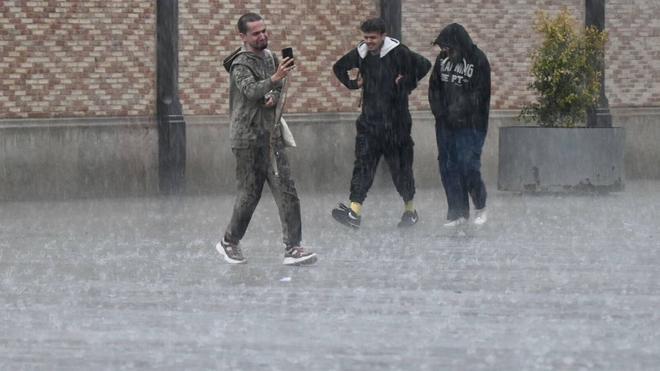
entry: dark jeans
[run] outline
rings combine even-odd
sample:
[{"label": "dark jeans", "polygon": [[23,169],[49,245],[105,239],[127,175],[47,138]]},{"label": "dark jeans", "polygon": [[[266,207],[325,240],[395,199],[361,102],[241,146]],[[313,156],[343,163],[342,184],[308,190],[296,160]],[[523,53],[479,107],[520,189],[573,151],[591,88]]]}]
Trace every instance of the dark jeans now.
[{"label": "dark jeans", "polygon": [[233,210],[232,216],[224,237],[229,241],[237,243],[243,238],[255,209],[261,197],[264,183],[268,183],[277,205],[282,226],[284,244],[288,246],[299,245],[301,240],[301,221],[300,204],[294,183],[291,177],[288,160],[284,150],[277,151],[275,156],[278,170],[278,175],[274,171],[267,145],[253,148],[232,149],[236,159],[236,174],[238,193]]},{"label": "dark jeans", "polygon": [[487,195],[486,188],[481,176],[481,163],[480,159],[486,133],[478,130],[465,128],[453,129],[436,123],[436,136],[438,151],[439,171],[447,199],[448,207],[447,220],[454,220],[462,217],[469,218],[469,196],[471,196],[475,209],[485,208]]},{"label": "dark jeans", "polygon": [[356,137],[355,148],[355,160],[350,189],[350,201],[361,203],[366,199],[367,193],[372,185],[377,167],[382,155],[387,163],[396,189],[405,202],[412,200],[415,193],[415,188],[413,172],[413,148],[414,144],[410,135],[405,138],[393,142],[390,138],[385,138],[370,134],[358,133]]}]

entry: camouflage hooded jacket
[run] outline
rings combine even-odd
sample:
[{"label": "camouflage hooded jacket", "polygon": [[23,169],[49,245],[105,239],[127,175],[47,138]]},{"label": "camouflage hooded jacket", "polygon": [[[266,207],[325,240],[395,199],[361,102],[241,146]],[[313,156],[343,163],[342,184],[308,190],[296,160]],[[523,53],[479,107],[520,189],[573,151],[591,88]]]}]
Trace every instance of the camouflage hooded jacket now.
[{"label": "camouflage hooded jacket", "polygon": [[245,148],[255,146],[268,145],[272,132],[279,137],[280,130],[273,130],[275,123],[275,107],[265,107],[266,96],[272,96],[276,104],[278,100],[281,88],[281,82],[273,83],[270,78],[275,72],[278,61],[273,54],[266,49],[263,57],[243,49],[238,50],[225,60],[223,64],[230,73],[230,135],[232,148]]}]

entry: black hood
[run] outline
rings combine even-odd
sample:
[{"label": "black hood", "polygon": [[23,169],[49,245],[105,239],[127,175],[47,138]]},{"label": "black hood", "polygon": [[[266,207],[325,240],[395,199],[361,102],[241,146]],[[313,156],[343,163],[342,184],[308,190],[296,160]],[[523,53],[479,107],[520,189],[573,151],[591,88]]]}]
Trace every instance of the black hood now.
[{"label": "black hood", "polygon": [[433,43],[438,45],[441,47],[448,47],[459,50],[462,53],[469,52],[474,48],[474,44],[468,33],[463,26],[457,23],[453,23],[443,28]]}]

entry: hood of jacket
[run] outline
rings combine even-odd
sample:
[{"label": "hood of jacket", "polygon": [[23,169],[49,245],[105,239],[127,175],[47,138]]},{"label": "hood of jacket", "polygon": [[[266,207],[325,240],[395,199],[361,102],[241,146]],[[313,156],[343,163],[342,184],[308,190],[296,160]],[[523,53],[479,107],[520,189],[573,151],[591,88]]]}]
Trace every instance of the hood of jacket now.
[{"label": "hood of jacket", "polygon": [[452,23],[441,30],[439,34],[433,43],[442,47],[447,47],[457,49],[461,54],[470,53],[473,49],[475,45],[474,45],[473,41],[463,26],[457,23]]},{"label": "hood of jacket", "polygon": [[[230,55],[223,60],[223,66],[227,72],[230,72],[232,64],[235,62],[246,65],[250,67],[254,66],[259,61],[260,57],[253,53],[248,51],[244,47],[240,47],[232,52]],[[270,56],[271,54],[270,50],[265,49],[266,56]]]},{"label": "hood of jacket", "polygon": [[[391,51],[400,45],[400,41],[389,37],[385,37],[383,44],[380,50],[380,58],[382,58],[388,54]],[[363,40],[357,47],[358,52],[359,56],[363,59],[367,56],[368,52],[368,48],[365,42]]]}]

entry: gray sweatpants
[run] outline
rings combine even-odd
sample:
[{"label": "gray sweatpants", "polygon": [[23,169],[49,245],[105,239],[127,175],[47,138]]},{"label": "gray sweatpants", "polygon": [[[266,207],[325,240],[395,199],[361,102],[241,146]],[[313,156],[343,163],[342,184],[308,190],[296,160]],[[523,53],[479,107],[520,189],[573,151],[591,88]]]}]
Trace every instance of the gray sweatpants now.
[{"label": "gray sweatpants", "polygon": [[289,163],[284,149],[276,151],[275,157],[278,173],[275,173],[267,146],[259,146],[252,148],[236,148],[232,149],[236,159],[236,175],[238,192],[234,206],[231,220],[225,232],[225,240],[237,243],[243,238],[255,209],[261,197],[264,183],[268,183],[278,208],[283,234],[283,241],[286,246],[298,246],[301,241],[301,221],[300,204],[294,182],[291,178]]}]

